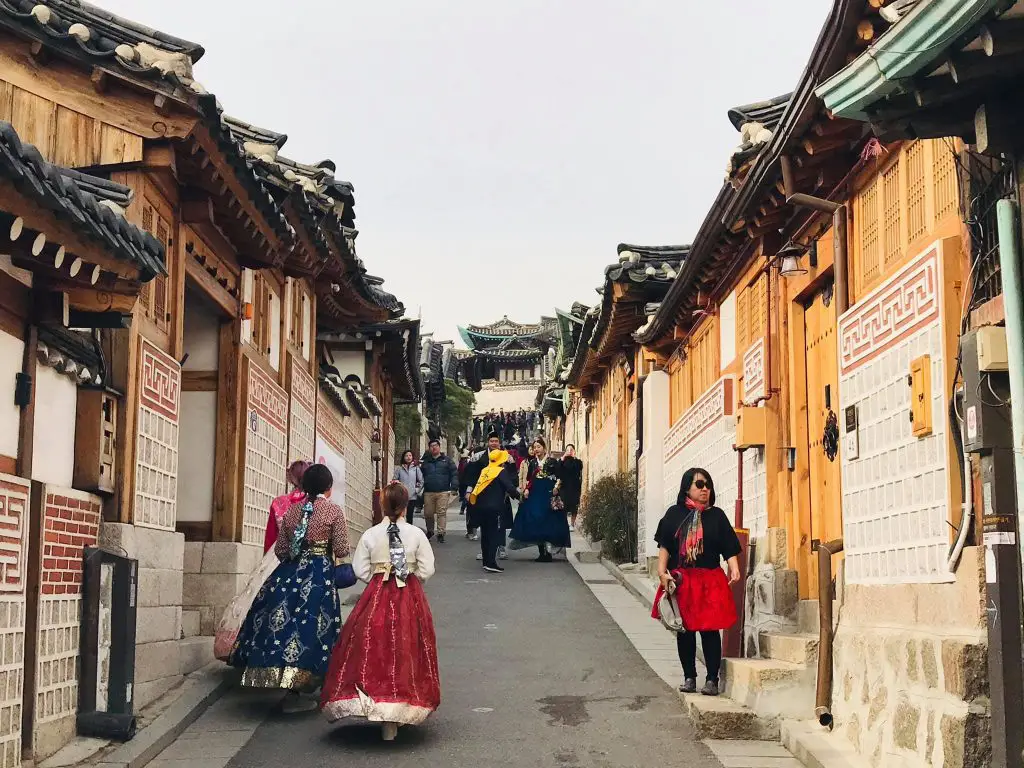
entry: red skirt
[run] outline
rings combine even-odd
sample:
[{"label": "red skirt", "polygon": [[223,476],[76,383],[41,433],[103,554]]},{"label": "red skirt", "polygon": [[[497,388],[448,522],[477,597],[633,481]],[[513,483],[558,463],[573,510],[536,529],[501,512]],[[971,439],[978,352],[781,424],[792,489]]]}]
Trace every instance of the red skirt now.
[{"label": "red skirt", "polygon": [[[737,620],[737,612],[734,598],[725,573],[721,568],[697,568],[678,569],[672,572],[678,581],[678,587],[675,594],[686,631],[707,631],[729,629]],[[659,585],[652,610],[652,617],[660,620],[659,603],[664,593],[664,588]]]},{"label": "red skirt", "polygon": [[421,724],[440,705],[440,689],[435,632],[431,613],[421,582],[413,575],[402,588],[393,576],[386,581],[381,573],[373,577],[343,628],[340,639],[333,650],[322,691],[321,708],[330,721],[359,717],[374,722],[392,722],[409,725]]}]

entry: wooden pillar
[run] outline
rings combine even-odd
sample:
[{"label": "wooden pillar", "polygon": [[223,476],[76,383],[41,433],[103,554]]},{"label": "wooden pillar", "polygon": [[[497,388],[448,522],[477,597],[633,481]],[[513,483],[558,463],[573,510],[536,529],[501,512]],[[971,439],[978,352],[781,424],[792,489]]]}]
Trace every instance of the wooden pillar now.
[{"label": "wooden pillar", "polygon": [[29,401],[21,407],[19,422],[19,433],[17,457],[17,475],[30,480],[33,471],[34,431],[38,359],[37,361],[38,333],[37,328],[30,320],[26,326],[22,373],[27,376],[30,383]]},{"label": "wooden pillar", "polygon": [[243,515],[244,453],[245,428],[242,423],[245,413],[244,361],[240,343],[240,320],[236,318],[222,323],[219,336],[218,399],[215,443],[216,457],[214,471],[214,497],[212,535],[213,541],[240,541]]}]

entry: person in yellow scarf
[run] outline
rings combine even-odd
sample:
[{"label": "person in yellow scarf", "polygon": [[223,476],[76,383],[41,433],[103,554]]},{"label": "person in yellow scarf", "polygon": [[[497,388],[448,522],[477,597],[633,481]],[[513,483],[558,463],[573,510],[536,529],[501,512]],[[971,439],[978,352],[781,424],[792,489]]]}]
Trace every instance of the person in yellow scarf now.
[{"label": "person in yellow scarf", "polygon": [[500,573],[505,570],[497,564],[497,554],[502,528],[502,515],[507,497],[520,498],[514,471],[514,463],[509,463],[509,453],[500,449],[490,450],[488,457],[489,463],[481,472],[477,481],[469,496],[475,519],[480,529],[481,547],[484,570],[491,573]]}]

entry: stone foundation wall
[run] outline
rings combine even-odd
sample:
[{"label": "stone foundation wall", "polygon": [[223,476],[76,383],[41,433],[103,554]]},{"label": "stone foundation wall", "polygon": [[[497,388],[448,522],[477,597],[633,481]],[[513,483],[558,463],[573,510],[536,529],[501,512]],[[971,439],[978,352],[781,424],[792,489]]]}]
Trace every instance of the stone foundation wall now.
[{"label": "stone foundation wall", "polygon": [[182,667],[179,643],[182,636],[182,578],[185,537],[179,533],[117,523],[104,523],[100,529],[100,546],[138,560],[139,568],[134,706],[137,712],[182,681]]},{"label": "stone foundation wall", "polygon": [[906,766],[910,768],[975,768],[988,764],[990,746],[983,569],[983,555],[977,547],[965,549],[954,584],[841,585],[835,646],[834,703],[835,725],[874,766]]},{"label": "stone foundation wall", "polygon": [[185,611],[195,611],[199,613],[199,635],[212,637],[215,633],[216,626],[230,602],[243,588],[249,576],[259,565],[264,555],[262,547],[230,542],[186,542],[184,546],[184,564],[182,606]]},{"label": "stone foundation wall", "polygon": [[761,655],[760,638],[761,632],[778,631],[791,631],[797,622],[796,613],[799,601],[798,576],[797,571],[787,569],[787,532],[781,528],[768,528],[752,547],[754,562],[753,570],[747,580],[744,607],[744,652],[747,657],[757,657]]}]

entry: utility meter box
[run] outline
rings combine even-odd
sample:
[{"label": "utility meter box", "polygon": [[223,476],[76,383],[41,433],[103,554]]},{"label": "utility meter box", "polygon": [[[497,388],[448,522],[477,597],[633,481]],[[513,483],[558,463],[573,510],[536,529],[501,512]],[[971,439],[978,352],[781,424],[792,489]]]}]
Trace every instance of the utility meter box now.
[{"label": "utility meter box", "polygon": [[1011,411],[1009,405],[1009,377],[1006,371],[986,371],[981,368],[981,362],[985,359],[980,351],[979,338],[987,334],[989,329],[979,329],[964,334],[961,340],[961,355],[964,390],[963,414],[965,429],[965,447],[968,452],[985,454],[997,449],[1011,449],[1012,443]]},{"label": "utility meter box", "polygon": [[929,355],[923,355],[911,361],[909,382],[911,389],[911,412],[912,432],[914,436],[920,438],[931,434],[933,430],[932,417],[932,382],[931,359]]},{"label": "utility meter box", "polygon": [[978,367],[981,372],[1008,372],[1008,360],[1005,327],[999,326],[987,326],[977,329],[977,345]]},{"label": "utility meter box", "polygon": [[740,408],[737,419],[736,447],[743,449],[754,447],[760,447],[765,445],[767,428],[766,419],[766,408],[754,406],[745,406]]}]

